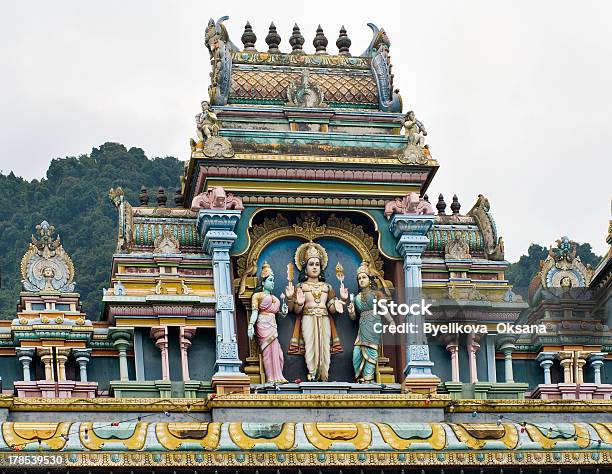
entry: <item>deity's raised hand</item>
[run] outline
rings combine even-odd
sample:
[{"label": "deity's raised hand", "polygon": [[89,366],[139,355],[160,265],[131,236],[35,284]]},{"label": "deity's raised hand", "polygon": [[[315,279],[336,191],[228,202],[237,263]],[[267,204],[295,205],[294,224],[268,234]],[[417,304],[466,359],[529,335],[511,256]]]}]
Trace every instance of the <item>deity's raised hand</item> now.
[{"label": "deity's raised hand", "polygon": [[293,298],[295,291],[295,289],[292,282],[290,281],[289,281],[284,293],[288,300],[290,300]]},{"label": "deity's raised hand", "polygon": [[340,289],[340,295],[341,299],[346,301],[349,297],[349,293],[347,288],[345,287],[343,283],[342,282]]},{"label": "deity's raised hand", "polygon": [[301,288],[298,288],[296,292],[296,300],[295,300],[298,305],[301,306],[305,303],[305,295]]}]

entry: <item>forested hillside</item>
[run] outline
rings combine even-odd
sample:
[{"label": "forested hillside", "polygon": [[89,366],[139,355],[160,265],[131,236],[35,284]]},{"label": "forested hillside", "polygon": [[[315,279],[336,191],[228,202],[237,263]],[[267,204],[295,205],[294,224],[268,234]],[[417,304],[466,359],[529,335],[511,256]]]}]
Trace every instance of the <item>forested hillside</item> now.
[{"label": "forested hillside", "polygon": [[179,184],[183,163],[172,157],[148,159],[141,148],[126,149],[122,144],[106,143],[87,155],[52,160],[45,179],[27,181],[12,174],[0,174],[0,265],[2,284],[0,290],[0,319],[10,319],[14,317],[20,288],[19,264],[37,224],[44,220],[55,226],[65,248],[72,258],[75,266],[76,289],[81,295],[84,309],[93,320],[99,319],[101,306],[102,288],[108,285],[111,266],[111,256],[116,245],[117,217],[115,209],[107,197],[109,188],[120,186],[124,189],[127,199],[134,205],[138,205],[138,193],[141,185],[148,186],[153,203],[157,188],[163,185],[168,196],[167,206],[173,206],[173,195]]}]

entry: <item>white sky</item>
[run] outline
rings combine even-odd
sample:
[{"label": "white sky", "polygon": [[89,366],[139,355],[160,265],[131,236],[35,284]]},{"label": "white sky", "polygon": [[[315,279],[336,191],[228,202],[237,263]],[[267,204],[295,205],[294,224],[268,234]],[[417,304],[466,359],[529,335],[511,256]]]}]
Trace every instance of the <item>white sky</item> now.
[{"label": "white sky", "polygon": [[351,52],[360,55],[372,38],[367,21],[384,28],[390,37],[396,87],[400,87],[405,108],[414,109],[427,128],[430,146],[441,167],[428,192],[433,202],[441,191],[449,204],[455,192],[467,213],[479,192],[488,197],[510,261],[516,260],[532,242],[548,245],[565,233],[578,242],[589,242],[603,255],[612,195],[612,158],[607,141],[612,134],[612,1],[418,1],[385,2],[157,1],[106,1],[100,2],[48,0],[4,3],[0,12],[0,170],[32,178],[42,178],[52,158],[83,154],[109,140],[143,148],[150,157],[171,155],[186,160],[191,136],[195,136],[193,120],[209,84],[209,58],[202,39],[208,18],[230,15],[226,24],[235,43],[239,45],[244,23],[249,19],[258,37],[256,48],[264,50],[268,25],[273,19],[282,38],[281,49],[289,52],[288,38],[295,21],[300,25],[309,52],[317,25],[321,23],[330,43],[327,50],[334,52],[339,27],[344,23],[353,42]]}]

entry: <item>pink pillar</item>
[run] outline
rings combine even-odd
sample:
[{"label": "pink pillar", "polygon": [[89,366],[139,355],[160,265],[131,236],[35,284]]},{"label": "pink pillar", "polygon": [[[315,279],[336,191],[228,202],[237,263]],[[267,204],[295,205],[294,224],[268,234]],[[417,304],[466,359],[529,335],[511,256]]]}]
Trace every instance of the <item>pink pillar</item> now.
[{"label": "pink pillar", "polygon": [[459,374],[459,367],[458,346],[458,342],[452,342],[447,345],[446,348],[450,353],[451,358],[452,380],[454,382],[460,381]]},{"label": "pink pillar", "polygon": [[155,345],[159,348],[161,353],[162,375],[162,380],[169,380],[169,370],[168,347],[168,334],[167,327],[165,326],[163,327],[157,327],[151,328],[150,335],[155,341]]},{"label": "pink pillar", "polygon": [[188,357],[188,350],[192,344],[191,338],[192,339],[196,332],[196,328],[190,328],[180,327],[180,344],[181,358],[182,372],[183,380],[186,381],[190,380],[189,372]]},{"label": "pink pillar", "polygon": [[480,346],[472,333],[468,338],[468,345],[467,345],[469,361],[470,383],[478,383],[476,354]]}]

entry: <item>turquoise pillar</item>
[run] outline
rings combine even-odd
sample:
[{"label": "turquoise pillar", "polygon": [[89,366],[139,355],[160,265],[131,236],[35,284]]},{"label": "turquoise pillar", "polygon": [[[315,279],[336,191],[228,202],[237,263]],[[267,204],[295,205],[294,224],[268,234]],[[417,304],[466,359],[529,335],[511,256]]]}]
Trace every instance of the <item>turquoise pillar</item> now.
[{"label": "turquoise pillar", "polygon": [[[429,241],[426,235],[436,218],[432,215],[395,214],[391,220],[389,228],[393,235],[398,239],[396,247],[399,254],[403,257],[404,283],[405,296],[407,304],[420,303],[422,296],[422,279],[421,272],[422,260],[421,256]],[[424,315],[407,315],[411,319],[407,323],[413,322],[418,329],[416,332],[407,334],[406,358],[407,362],[404,372],[406,378],[413,378],[432,377],[431,370],[434,364],[430,359],[427,339],[423,329]]]},{"label": "turquoise pillar", "polygon": [[232,210],[203,209],[198,212],[197,228],[203,240],[203,251],[212,258],[214,284],[216,300],[216,354],[215,373],[213,377],[213,384],[223,385],[226,389],[217,392],[235,391],[228,388],[230,386],[243,386],[248,383],[248,377],[240,371],[242,362],[239,358],[235,322],[235,312],[229,251],[237,237],[234,230],[241,216],[241,210]]}]

